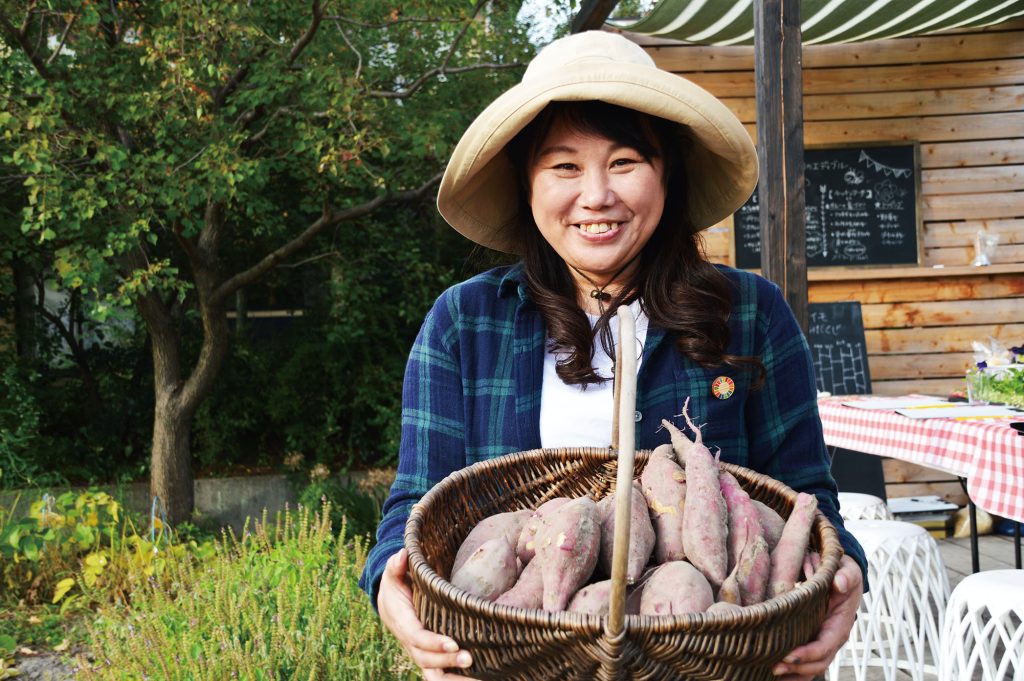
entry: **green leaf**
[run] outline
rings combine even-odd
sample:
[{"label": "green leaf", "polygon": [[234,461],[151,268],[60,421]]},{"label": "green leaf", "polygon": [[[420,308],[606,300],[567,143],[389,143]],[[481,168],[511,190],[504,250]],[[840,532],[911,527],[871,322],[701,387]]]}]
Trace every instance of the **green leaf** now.
[{"label": "green leaf", "polygon": [[17,646],[17,640],[12,636],[5,634],[0,634],[0,655],[8,655],[13,654]]},{"label": "green leaf", "polygon": [[75,578],[65,578],[57,583],[52,601],[54,604],[60,601],[75,585]]},{"label": "green leaf", "polygon": [[20,548],[20,541],[24,533],[21,528],[15,527],[10,533],[7,538],[7,541],[10,546],[16,550]]},{"label": "green leaf", "polygon": [[31,536],[27,536],[22,539],[19,549],[28,560],[35,562],[39,561],[40,548],[35,538]]},{"label": "green leaf", "polygon": [[95,535],[93,529],[85,525],[79,524],[75,526],[73,534],[74,539],[83,547],[89,547],[95,542]]}]

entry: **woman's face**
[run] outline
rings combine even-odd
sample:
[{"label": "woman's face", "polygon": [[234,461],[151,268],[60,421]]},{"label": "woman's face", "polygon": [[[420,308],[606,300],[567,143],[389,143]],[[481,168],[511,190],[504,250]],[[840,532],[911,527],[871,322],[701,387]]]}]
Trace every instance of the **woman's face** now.
[{"label": "woman's face", "polygon": [[[658,158],[647,160],[636,150],[600,136],[575,132],[562,122],[556,122],[540,145],[529,169],[529,198],[534,220],[542,235],[561,258],[602,287],[611,284],[610,293],[630,275],[629,271],[618,274],[614,283],[610,279],[637,255],[654,232],[661,218],[665,201],[663,162]],[[594,286],[573,273],[582,291],[590,291]]]}]

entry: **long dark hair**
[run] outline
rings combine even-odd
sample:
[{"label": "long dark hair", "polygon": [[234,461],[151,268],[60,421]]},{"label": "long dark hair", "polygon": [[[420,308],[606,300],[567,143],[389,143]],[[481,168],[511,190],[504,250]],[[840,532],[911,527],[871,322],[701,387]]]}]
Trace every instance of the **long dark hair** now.
[{"label": "long dark hair", "polygon": [[[557,364],[557,374],[565,383],[585,385],[605,381],[593,368],[596,337],[611,357],[615,357],[610,327],[616,308],[640,298],[642,306],[652,324],[665,329],[675,337],[679,352],[704,367],[716,367],[723,364],[755,371],[754,387],[762,385],[765,371],[759,358],[726,354],[730,336],[728,321],[731,311],[731,282],[706,259],[701,235],[692,228],[685,209],[685,154],[691,143],[686,128],[664,119],[600,101],[579,102],[552,102],[508,144],[508,152],[520,175],[520,230],[528,292],[544,317],[552,349],[565,355]],[[577,133],[600,136],[636,150],[648,161],[659,157],[665,169],[666,201],[661,221],[638,257],[638,265],[624,285],[608,303],[593,329],[577,301],[577,288],[565,262],[540,234],[527,201],[528,173],[539,147],[557,121]]]}]

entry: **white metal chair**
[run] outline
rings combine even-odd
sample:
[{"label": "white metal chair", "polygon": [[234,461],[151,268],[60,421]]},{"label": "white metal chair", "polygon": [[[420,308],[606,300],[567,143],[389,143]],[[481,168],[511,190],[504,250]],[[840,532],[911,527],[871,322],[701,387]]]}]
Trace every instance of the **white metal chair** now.
[{"label": "white metal chair", "polygon": [[963,579],[952,592],[946,609],[941,641],[942,656],[939,681],[969,681],[979,678],[983,681],[1024,681],[1024,571],[1019,570],[995,570],[976,573]]},{"label": "white metal chair", "polygon": [[938,668],[940,635],[949,589],[948,579],[936,542],[924,529],[911,523],[892,520],[849,520],[845,525],[862,545],[868,558],[870,591],[864,595],[850,638],[837,655],[829,670],[829,681],[837,681],[841,667],[852,667],[856,681],[866,681],[868,667],[882,667],[886,681],[896,681],[898,670],[904,670],[916,681],[924,681],[924,673],[935,674]]}]

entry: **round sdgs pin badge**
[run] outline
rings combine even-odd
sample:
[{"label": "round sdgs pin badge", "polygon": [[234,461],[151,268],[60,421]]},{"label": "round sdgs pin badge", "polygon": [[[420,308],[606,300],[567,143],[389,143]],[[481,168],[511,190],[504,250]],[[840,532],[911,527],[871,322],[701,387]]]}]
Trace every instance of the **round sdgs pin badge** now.
[{"label": "round sdgs pin badge", "polygon": [[712,392],[715,397],[719,399],[727,399],[733,395],[735,391],[735,385],[733,380],[727,376],[720,376],[712,382]]}]

